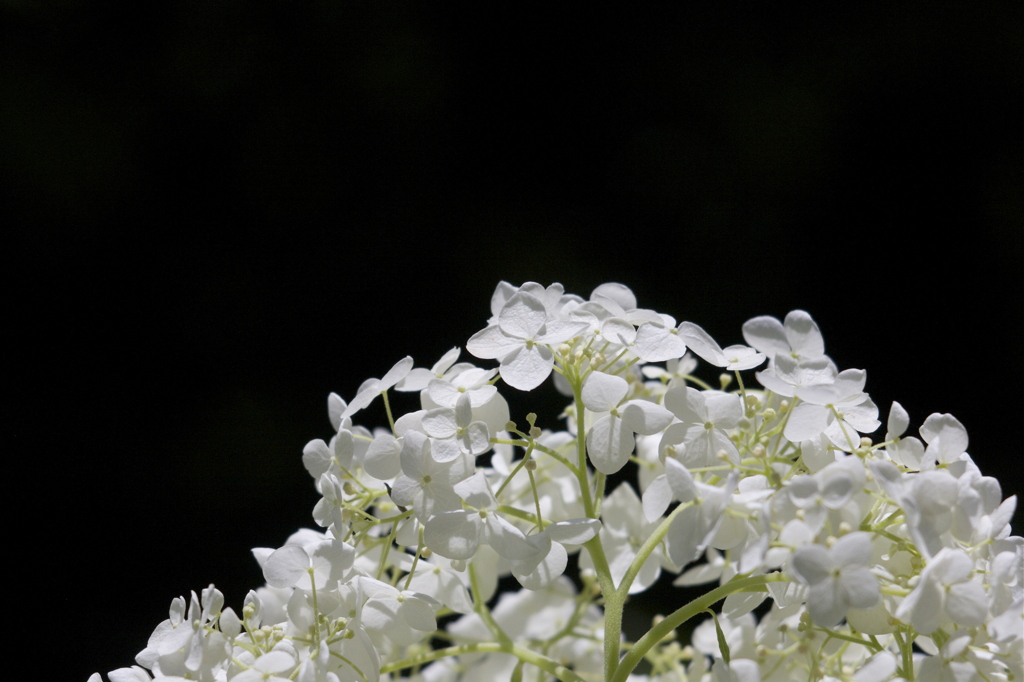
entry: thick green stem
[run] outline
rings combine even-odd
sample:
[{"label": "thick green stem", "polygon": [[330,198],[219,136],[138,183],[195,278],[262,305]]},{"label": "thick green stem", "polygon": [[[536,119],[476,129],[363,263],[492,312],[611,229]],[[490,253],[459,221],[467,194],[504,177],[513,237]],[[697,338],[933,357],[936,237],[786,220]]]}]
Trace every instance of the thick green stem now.
[{"label": "thick green stem", "polygon": [[624,682],[651,648],[687,620],[707,609],[718,601],[733,593],[753,591],[771,582],[786,581],[785,577],[779,573],[741,578],[736,578],[681,607],[656,625],[637,641],[619,664],[612,675],[606,675],[607,682]]},{"label": "thick green stem", "polygon": [[[623,610],[625,599],[616,592],[609,565],[598,534],[583,545],[587,548],[593,562],[604,601],[605,620],[604,649],[605,677],[608,678],[615,669],[618,662]],[[585,408],[582,398],[582,380],[572,381],[576,413],[577,439],[577,469],[576,473],[582,495],[585,512],[589,518],[599,518],[599,513],[591,493],[587,466]]]}]

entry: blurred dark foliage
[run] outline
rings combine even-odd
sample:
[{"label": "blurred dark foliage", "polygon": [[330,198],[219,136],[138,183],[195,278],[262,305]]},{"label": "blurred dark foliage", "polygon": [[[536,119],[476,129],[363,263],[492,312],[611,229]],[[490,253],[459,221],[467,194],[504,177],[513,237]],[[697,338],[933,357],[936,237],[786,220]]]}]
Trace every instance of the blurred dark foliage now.
[{"label": "blurred dark foliage", "polygon": [[278,545],[309,518],[316,495],[299,457],[306,440],[330,437],[325,398],[331,390],[347,397],[407,353],[426,366],[483,326],[496,282],[557,281],[583,296],[604,280],[628,283],[644,305],[702,325],[724,344],[740,342],[740,324],[751,316],[805,308],[816,318],[840,367],[863,367],[883,418],[897,398],[918,425],[931,412],[953,412],[968,428],[975,460],[1011,494],[1022,492],[1015,396],[1022,382],[1022,318],[1024,7],[1019,3],[914,2],[846,5],[704,3],[695,8],[599,10],[593,6],[207,1],[151,3],[6,0],[0,7],[0,204],[10,340],[5,456],[17,464],[7,479],[14,589],[26,596],[40,648],[57,649],[68,680],[130,664],[173,597],[215,582],[235,607],[262,580],[249,548]]}]

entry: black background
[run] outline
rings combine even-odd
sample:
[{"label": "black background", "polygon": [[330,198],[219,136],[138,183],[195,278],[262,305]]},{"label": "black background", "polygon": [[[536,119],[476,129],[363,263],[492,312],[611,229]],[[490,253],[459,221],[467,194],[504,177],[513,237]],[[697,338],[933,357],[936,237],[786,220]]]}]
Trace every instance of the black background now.
[{"label": "black background", "polygon": [[237,609],[247,590],[263,582],[249,548],[278,545],[309,518],[317,496],[299,458],[308,439],[330,437],[325,398],[333,390],[350,399],[364,378],[380,375],[406,353],[425,366],[484,326],[496,282],[559,281],[583,297],[605,280],[627,283],[645,306],[699,323],[724,345],[741,342],[740,325],[751,316],[806,308],[822,326],[828,352],[841,367],[863,367],[883,421],[893,398],[909,409],[915,430],[930,412],[952,412],[968,427],[974,459],[1011,494],[1021,492],[1017,392],[1022,380],[1022,309],[1024,17],[1020,3],[890,3],[833,9],[781,3],[716,3],[696,9],[600,9],[502,4],[390,5],[344,2],[19,2],[0,6],[0,205],[8,314],[6,461],[11,592],[26,602],[10,621],[61,670],[45,677],[75,680],[130,663],[175,596],[215,582]]}]

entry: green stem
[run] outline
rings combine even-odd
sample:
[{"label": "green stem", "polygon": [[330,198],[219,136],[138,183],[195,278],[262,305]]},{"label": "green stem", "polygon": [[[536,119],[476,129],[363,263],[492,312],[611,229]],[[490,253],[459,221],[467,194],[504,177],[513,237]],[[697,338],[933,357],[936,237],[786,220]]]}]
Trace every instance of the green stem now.
[{"label": "green stem", "polygon": [[584,678],[552,659],[512,643],[484,642],[458,645],[435,650],[414,656],[382,666],[380,672],[385,674],[435,661],[447,657],[475,653],[504,653],[512,655],[525,663],[535,666],[550,673],[563,682],[587,682]]},{"label": "green stem", "polygon": [[470,584],[475,610],[491,632],[499,641],[503,645],[512,645],[512,640],[503,630],[494,619],[489,609],[484,601],[480,596],[479,583],[474,564],[470,563],[469,568]]},{"label": "green stem", "polygon": [[[604,601],[605,619],[604,650],[605,674],[607,680],[617,665],[619,654],[619,640],[621,636],[622,616],[625,600],[616,592],[609,565],[598,534],[583,545],[587,548],[593,562]],[[600,518],[591,494],[587,463],[585,409],[582,397],[582,379],[572,383],[576,413],[577,439],[577,469],[576,473],[582,495],[585,512],[589,518]]]},{"label": "green stem", "polygon": [[787,580],[780,572],[766,575],[762,575],[740,578],[735,578],[687,604],[666,617],[640,638],[619,664],[611,675],[606,675],[607,682],[624,682],[650,649],[680,625],[730,594],[740,592],[753,591],[769,583]]},{"label": "green stem", "polygon": [[392,433],[393,435],[395,432],[395,423],[387,394],[387,391],[382,391],[381,394],[383,398],[383,401],[387,416]]}]

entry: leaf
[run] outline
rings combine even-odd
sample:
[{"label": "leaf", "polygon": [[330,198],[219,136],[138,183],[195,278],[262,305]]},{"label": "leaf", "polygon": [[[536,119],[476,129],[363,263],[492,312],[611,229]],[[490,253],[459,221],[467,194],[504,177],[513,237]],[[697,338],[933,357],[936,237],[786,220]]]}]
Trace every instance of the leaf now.
[{"label": "leaf", "polygon": [[709,609],[707,611],[713,618],[715,625],[717,638],[722,658],[725,661],[726,665],[730,665],[730,650],[724,633],[717,618],[717,614]]}]

